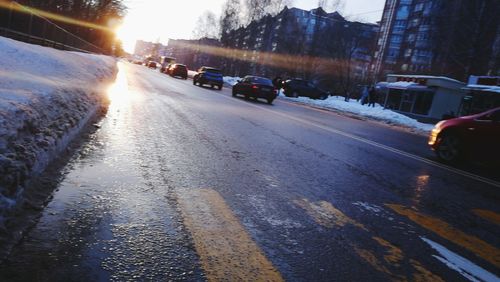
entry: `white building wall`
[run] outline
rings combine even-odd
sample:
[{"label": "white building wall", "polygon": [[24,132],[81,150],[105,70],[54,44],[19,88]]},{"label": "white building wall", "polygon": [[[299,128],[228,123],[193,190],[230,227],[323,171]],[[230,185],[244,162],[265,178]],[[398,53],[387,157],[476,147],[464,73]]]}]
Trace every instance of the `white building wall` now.
[{"label": "white building wall", "polygon": [[458,113],[459,109],[462,99],[465,95],[465,91],[458,90],[454,90],[443,88],[438,88],[435,93],[432,105],[428,115],[429,117],[437,119],[441,119],[443,115],[452,111],[455,115]]}]

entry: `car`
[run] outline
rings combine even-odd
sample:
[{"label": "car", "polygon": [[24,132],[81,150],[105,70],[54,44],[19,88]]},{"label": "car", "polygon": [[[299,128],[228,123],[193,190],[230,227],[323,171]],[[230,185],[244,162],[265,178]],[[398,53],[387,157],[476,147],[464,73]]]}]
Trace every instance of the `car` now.
[{"label": "car", "polygon": [[312,99],[319,99],[323,100],[327,99],[330,93],[319,88],[309,81],[300,79],[290,79],[283,82],[283,89],[285,96],[289,97],[293,97],[298,98],[296,97],[303,96],[308,97]]},{"label": "car", "polygon": [[164,66],[162,65],[161,69],[160,67],[160,72],[163,73],[168,74],[168,70],[172,65],[172,63],[169,63]]},{"label": "car", "polygon": [[157,63],[153,61],[149,61],[147,64],[148,68],[156,69],[157,67]]},{"label": "car", "polygon": [[207,84],[210,85],[213,89],[216,85],[220,91],[221,90],[223,85],[223,80],[222,71],[216,68],[203,66],[198,70],[196,75],[193,78],[193,85],[198,85],[202,86]]},{"label": "car", "polygon": [[500,158],[500,107],[485,112],[473,115],[450,119],[441,121],[436,124],[429,137],[428,144],[440,160],[446,163],[456,163],[468,159],[480,160],[489,164],[494,164],[498,165]]},{"label": "car", "polygon": [[185,65],[175,63],[177,64],[172,64],[167,70],[167,74],[168,74],[173,77],[177,77],[176,76],[186,79],[188,78],[188,69]]},{"label": "car", "polygon": [[245,99],[249,99],[251,97],[256,99],[261,98],[266,99],[267,103],[271,104],[277,96],[277,91],[274,86],[272,81],[270,79],[256,76],[246,76],[241,80],[240,80],[233,86],[232,91],[232,96],[235,97],[238,95],[244,95]]}]

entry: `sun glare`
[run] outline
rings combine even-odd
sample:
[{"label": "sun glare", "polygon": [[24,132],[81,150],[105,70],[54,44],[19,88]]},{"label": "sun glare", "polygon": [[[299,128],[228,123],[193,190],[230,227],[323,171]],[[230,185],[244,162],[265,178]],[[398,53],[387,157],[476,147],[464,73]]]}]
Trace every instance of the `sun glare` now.
[{"label": "sun glare", "polygon": [[130,103],[133,98],[132,93],[129,89],[128,84],[127,75],[126,77],[126,72],[123,68],[123,65],[119,64],[119,71],[117,77],[115,81],[109,88],[107,92],[109,98],[111,102],[111,107],[120,108]]},{"label": "sun glare", "polygon": [[122,42],[122,46],[125,51],[129,53],[133,53],[135,48],[136,40],[138,40],[139,36],[138,34],[135,34],[134,29],[129,27],[126,23],[122,23],[116,30],[115,32],[117,39],[121,41]]}]

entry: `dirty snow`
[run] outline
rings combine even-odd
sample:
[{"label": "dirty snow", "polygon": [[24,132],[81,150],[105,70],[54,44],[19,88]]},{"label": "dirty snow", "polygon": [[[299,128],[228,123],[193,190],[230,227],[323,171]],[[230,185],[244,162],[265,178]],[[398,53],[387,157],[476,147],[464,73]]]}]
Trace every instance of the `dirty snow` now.
[{"label": "dirty snow", "polygon": [[377,205],[364,202],[358,202],[360,201],[352,203],[352,204],[359,207],[364,210],[375,213],[379,213],[383,210],[382,207],[381,207]]},{"label": "dirty snow", "polygon": [[239,81],[237,80],[242,80],[240,79],[242,78],[238,77],[224,76],[223,78],[224,84],[231,86],[233,86]]},{"label": "dirty snow", "polygon": [[22,197],[24,186],[31,177],[39,173],[57,156],[88,121],[101,109],[106,100],[102,94],[107,84],[116,72],[116,63],[113,58],[74,52],[67,52],[20,42],[0,37],[0,205],[0,228],[3,228],[5,211],[15,206]]}]

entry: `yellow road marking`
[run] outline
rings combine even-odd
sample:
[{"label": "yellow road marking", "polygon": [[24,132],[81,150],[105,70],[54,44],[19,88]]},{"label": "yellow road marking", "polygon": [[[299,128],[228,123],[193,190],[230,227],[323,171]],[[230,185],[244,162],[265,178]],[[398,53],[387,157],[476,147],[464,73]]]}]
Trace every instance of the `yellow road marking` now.
[{"label": "yellow road marking", "polygon": [[376,255],[369,251],[370,250],[363,249],[355,245],[352,245],[352,246],[357,254],[374,268],[380,272],[384,273],[388,275],[393,278],[393,281],[406,281],[405,277],[401,275],[397,275],[391,272],[381,261],[377,259]]},{"label": "yellow road marking", "polygon": [[495,224],[500,225],[500,214],[498,214],[492,211],[487,210],[475,209],[471,211],[481,217]]},{"label": "yellow road marking", "polygon": [[[399,248],[387,241],[382,238],[378,237],[371,237],[379,244],[387,249],[387,252],[384,256],[384,260],[397,268],[401,267],[401,263],[404,259],[404,252]],[[412,281],[443,281],[440,277],[431,272],[424,267],[421,263],[414,259],[410,259],[409,261],[414,270],[415,270],[412,275]],[[397,276],[393,274],[393,277]]]},{"label": "yellow road marking", "polygon": [[[388,275],[395,281],[403,281],[407,280],[404,276],[396,274],[390,269],[401,270],[402,263],[405,259],[404,252],[393,244],[383,238],[375,236],[371,238],[386,250],[383,261],[379,260],[373,252],[362,248],[353,243],[349,243],[359,257],[360,257],[378,271]],[[370,232],[370,230],[362,224],[352,219],[336,208],[331,203],[324,201],[320,201],[315,203],[311,202],[307,199],[293,200],[295,204],[305,210],[307,214],[313,218],[318,224],[328,228],[339,227],[343,227],[347,225],[351,225],[365,231]],[[412,279],[416,281],[443,281],[440,277],[434,274],[423,267],[421,263],[413,259],[410,259],[410,264],[413,268]]]},{"label": "yellow road marking", "polygon": [[366,231],[368,231],[365,226],[361,224],[350,218],[343,213],[339,210],[334,207],[331,203],[325,201],[321,201],[317,203],[313,203],[306,199],[302,199],[300,200],[294,200],[294,203],[305,210],[317,223],[323,226],[330,228],[334,226],[342,227],[348,224],[358,227]]},{"label": "yellow road marking", "polygon": [[192,235],[197,252],[208,281],[283,281],[281,275],[263,253],[243,227],[227,205],[219,193],[210,189],[197,189],[179,193],[179,201],[185,225]]},{"label": "yellow road marking", "polygon": [[448,240],[472,252],[478,256],[493,264],[493,265],[500,268],[500,250],[476,237],[467,234],[461,231],[456,229],[447,223],[439,219],[422,214],[414,210],[404,206],[392,204],[384,204],[399,214],[407,217],[414,222]]},{"label": "yellow road marking", "polygon": [[434,281],[439,282],[444,281],[443,279],[424,268],[421,263],[413,259],[410,259],[410,263],[417,272],[413,273],[413,277],[412,281],[419,282],[423,282]]},{"label": "yellow road marking", "polygon": [[382,238],[378,237],[372,237],[379,245],[383,246],[388,250],[386,255],[385,253],[384,257],[385,261],[389,263],[391,263],[397,266],[399,266],[401,261],[403,260],[404,256],[403,252],[397,247]]}]

